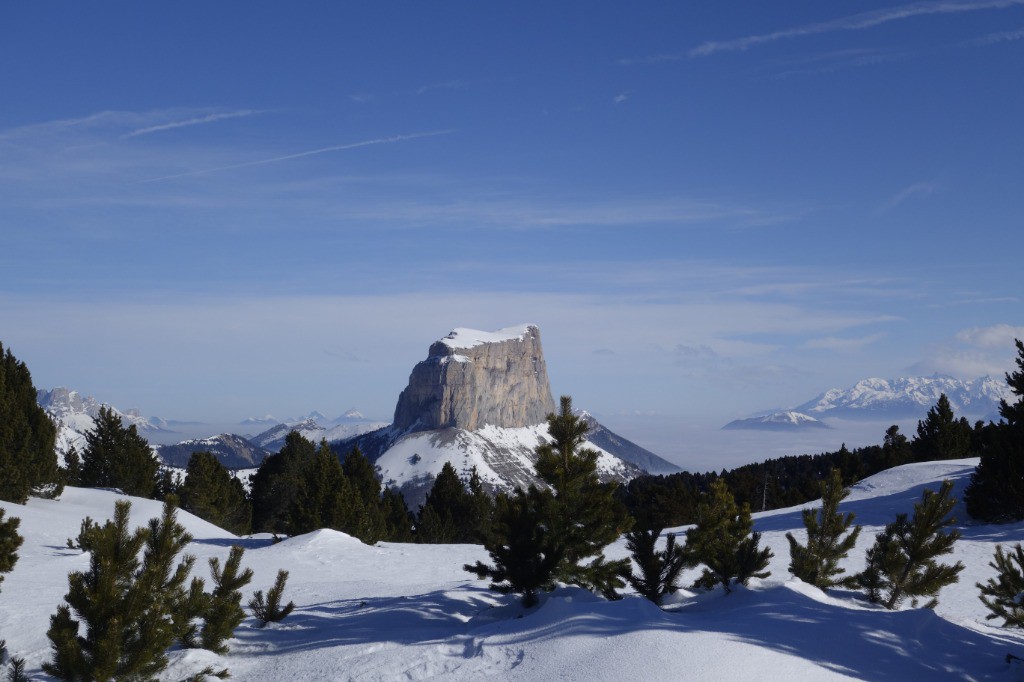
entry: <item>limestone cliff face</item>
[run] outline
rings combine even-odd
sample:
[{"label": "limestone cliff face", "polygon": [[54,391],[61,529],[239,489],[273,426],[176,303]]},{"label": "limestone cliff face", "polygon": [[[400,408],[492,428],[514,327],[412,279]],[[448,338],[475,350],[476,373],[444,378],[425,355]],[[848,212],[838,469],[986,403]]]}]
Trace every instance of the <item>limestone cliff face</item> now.
[{"label": "limestone cliff face", "polygon": [[418,363],[411,373],[408,386],[401,392],[395,411],[393,426],[402,432],[454,428],[473,431],[488,425],[510,428],[544,423],[547,414],[555,411],[541,345],[539,328],[533,325],[523,325],[492,332],[459,328],[430,346],[427,359]]}]

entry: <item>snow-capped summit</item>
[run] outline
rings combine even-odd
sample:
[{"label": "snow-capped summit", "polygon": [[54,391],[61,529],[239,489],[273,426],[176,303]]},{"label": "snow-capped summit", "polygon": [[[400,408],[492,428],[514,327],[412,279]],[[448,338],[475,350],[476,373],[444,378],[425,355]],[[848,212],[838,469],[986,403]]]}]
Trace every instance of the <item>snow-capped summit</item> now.
[{"label": "snow-capped summit", "polygon": [[49,391],[45,390],[37,390],[37,402],[47,413],[57,427],[57,449],[61,452],[73,446],[80,450],[84,445],[85,439],[84,434],[95,428],[95,421],[102,407],[106,407],[119,417],[125,426],[134,425],[143,436],[159,433],[172,433],[165,420],[155,417],[146,419],[136,407],[123,412],[109,404],[100,402],[91,396],[82,396],[79,392],[63,387],[57,387]]},{"label": "snow-capped summit", "polygon": [[735,420],[721,427],[726,430],[749,429],[760,430],[789,431],[809,429],[826,429],[830,428],[827,424],[811,416],[795,411],[783,411],[762,416]]},{"label": "snow-capped summit", "polygon": [[846,389],[831,389],[793,410],[819,417],[922,418],[944,392],[957,415],[992,419],[997,412],[1000,399],[1012,400],[1010,389],[1004,380],[987,377],[967,381],[941,376],[927,377],[904,377],[890,380],[878,378],[865,379]]}]

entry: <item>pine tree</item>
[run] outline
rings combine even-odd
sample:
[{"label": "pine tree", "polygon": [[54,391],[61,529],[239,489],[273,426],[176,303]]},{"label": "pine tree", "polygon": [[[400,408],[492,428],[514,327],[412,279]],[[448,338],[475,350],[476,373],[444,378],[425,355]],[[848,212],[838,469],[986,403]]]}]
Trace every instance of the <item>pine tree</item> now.
[{"label": "pine tree", "polygon": [[239,590],[251,581],[253,574],[252,569],[246,569],[240,573],[239,571],[244,549],[239,546],[232,546],[227,560],[222,571],[217,557],[209,559],[209,563],[214,586],[213,592],[207,596],[201,615],[204,622],[199,637],[199,647],[222,654],[227,652],[227,646],[223,643],[232,636],[235,630],[245,617],[245,613],[241,606],[242,595]]},{"label": "pine tree", "polygon": [[746,585],[751,577],[763,578],[771,574],[765,570],[773,554],[769,548],[759,549],[760,533],[751,533],[753,525],[748,505],[738,506],[723,479],[717,478],[711,484],[709,491],[702,496],[702,500],[698,505],[696,526],[687,531],[686,553],[690,561],[705,565],[705,570],[694,584],[695,588],[712,589],[720,583],[728,594],[736,583]]},{"label": "pine tree", "polygon": [[64,454],[64,459],[65,463],[64,470],[64,481],[66,485],[75,486],[80,486],[81,466],[81,458],[76,448],[73,444]]},{"label": "pine tree", "polygon": [[259,627],[264,627],[271,622],[279,622],[289,615],[295,607],[294,603],[290,602],[282,608],[280,604],[289,572],[284,570],[279,570],[274,585],[268,592],[266,598],[261,590],[256,591],[248,606],[253,612],[254,616],[260,621]]},{"label": "pine tree", "polygon": [[33,491],[40,491],[59,483],[55,445],[56,429],[46,412],[37,404],[37,393],[26,365],[15,358],[13,354],[0,343],[0,500],[23,503]]},{"label": "pine tree", "polygon": [[918,421],[917,436],[913,446],[917,453],[917,461],[956,459],[970,456],[971,426],[965,418],[956,419],[947,396],[943,393],[933,407],[928,412],[924,421]]},{"label": "pine tree", "polygon": [[494,511],[494,501],[485,489],[483,480],[475,466],[473,466],[467,484],[467,508],[468,516],[466,524],[466,543],[481,544],[490,536]]},{"label": "pine tree", "polygon": [[520,593],[523,606],[530,607],[537,603],[539,591],[553,590],[557,571],[563,559],[564,544],[554,539],[549,520],[555,506],[555,499],[551,491],[531,487],[525,492],[518,488],[512,496],[502,493],[496,496],[492,537],[484,544],[494,565],[489,566],[478,560],[475,564],[464,564],[464,569],[482,579],[490,578],[490,588],[503,594]]},{"label": "pine tree", "polygon": [[1011,390],[1017,397],[1017,401],[1011,404],[1004,400],[1000,403],[1000,413],[1004,421],[996,425],[990,425],[984,429],[981,444],[980,459],[965,493],[965,501],[968,513],[974,518],[992,523],[1006,523],[1024,520],[1024,343],[1016,339],[1018,371],[1006,374],[1006,380]]},{"label": "pine tree", "polygon": [[913,454],[906,436],[900,433],[898,425],[892,425],[886,431],[883,442],[882,451],[883,468],[889,468],[901,465],[911,461]]},{"label": "pine tree", "polygon": [[86,445],[82,455],[80,481],[82,486],[117,488],[129,496],[152,497],[158,482],[159,462],[145,439],[139,435],[134,423],[125,428],[119,415],[107,407],[101,407],[93,430],[85,434]]},{"label": "pine tree", "polygon": [[240,536],[251,531],[251,509],[240,482],[231,475],[213,453],[200,451],[192,454],[189,460],[184,481],[179,489],[182,509]]},{"label": "pine tree", "polygon": [[23,539],[17,532],[20,522],[19,518],[14,517],[4,520],[5,513],[4,509],[0,508],[0,586],[4,578],[3,574],[11,571],[18,560],[17,550],[23,544]]},{"label": "pine tree", "polygon": [[549,432],[552,442],[538,447],[535,468],[539,477],[553,489],[555,496],[552,514],[546,521],[555,540],[562,545],[562,560],[556,573],[559,580],[595,591],[609,598],[617,598],[616,590],[625,585],[625,577],[630,571],[629,559],[606,562],[602,550],[631,527],[632,521],[623,505],[615,496],[615,483],[601,484],[597,475],[598,451],[583,446],[588,428],[586,421],[573,413],[571,397],[561,396],[559,414],[549,414],[547,418]]},{"label": "pine tree", "polygon": [[957,501],[951,495],[952,481],[945,481],[938,492],[925,489],[921,501],[915,504],[913,517],[908,520],[907,514],[901,514],[876,537],[876,542],[867,553],[867,568],[855,578],[867,592],[870,601],[883,604],[887,609],[896,609],[909,596],[913,607],[917,606],[919,597],[931,597],[924,608],[933,608],[938,604],[936,596],[943,586],[957,582],[959,573],[965,568],[961,562],[951,565],[937,563],[936,558],[952,552],[954,543],[961,535],[956,529],[943,531],[956,522],[950,514]]},{"label": "pine tree", "polygon": [[975,583],[981,592],[980,599],[991,612],[985,619],[1003,618],[1003,627],[1024,628],[1024,547],[1019,543],[1009,552],[1004,553],[1002,546],[997,545],[994,560],[989,565],[998,572],[995,578],[990,578],[985,584]]},{"label": "pine tree", "polygon": [[469,500],[463,483],[450,462],[445,462],[435,480],[421,508],[416,528],[416,538],[418,542],[444,544],[471,541],[469,529]]},{"label": "pine tree", "polygon": [[304,484],[305,471],[317,454],[313,444],[296,431],[292,431],[288,435],[280,452],[265,459],[253,476],[251,493],[253,530],[259,532],[290,533],[290,517],[297,498]]},{"label": "pine tree", "polygon": [[676,544],[676,537],[674,533],[667,534],[665,548],[661,551],[656,551],[656,543],[663,529],[655,528],[647,530],[635,529],[626,534],[627,546],[640,572],[632,572],[628,578],[629,585],[641,595],[658,605],[662,604],[665,597],[678,591],[677,581],[681,571],[691,565],[689,560],[682,546]]},{"label": "pine tree", "polygon": [[389,488],[385,488],[382,493],[381,506],[384,514],[386,527],[385,540],[392,542],[411,542],[413,538],[412,530],[413,522],[413,517],[400,490]]},{"label": "pine tree", "polygon": [[347,531],[367,544],[374,544],[385,537],[387,527],[384,512],[381,502],[381,484],[373,465],[356,446],[343,460],[343,470],[359,501],[362,512],[357,526]]},{"label": "pine tree", "polygon": [[364,513],[361,500],[344,473],[340,462],[324,440],[314,458],[306,467],[302,485],[297,493],[291,516],[291,530],[293,534],[300,534],[323,528],[328,528],[349,533],[357,537]]},{"label": "pine tree", "polygon": [[[101,525],[90,525],[78,542],[91,553],[88,571],[70,573],[67,599],[52,617],[48,636],[52,642],[53,660],[43,666],[47,673],[63,680],[150,679],[167,665],[166,651],[176,638],[181,623],[175,618],[187,593],[184,585],[195,559],[187,554],[175,567],[176,557],[191,538],[177,522],[173,500],[165,503],[161,517],[150,521],[148,527],[129,531],[130,502],[115,502],[114,518]],[[85,626],[84,635],[80,631],[80,624]]]},{"label": "pine tree", "polygon": [[818,510],[804,508],[802,515],[807,534],[807,544],[802,546],[790,532],[786,534],[790,547],[791,562],[789,569],[792,574],[805,582],[824,589],[836,586],[852,587],[856,582],[854,577],[837,579],[844,571],[838,564],[855,545],[861,530],[861,526],[848,530],[854,518],[854,513],[842,514],[838,511],[839,503],[849,495],[849,490],[844,487],[838,469],[832,469],[829,479],[821,483],[822,507]]}]

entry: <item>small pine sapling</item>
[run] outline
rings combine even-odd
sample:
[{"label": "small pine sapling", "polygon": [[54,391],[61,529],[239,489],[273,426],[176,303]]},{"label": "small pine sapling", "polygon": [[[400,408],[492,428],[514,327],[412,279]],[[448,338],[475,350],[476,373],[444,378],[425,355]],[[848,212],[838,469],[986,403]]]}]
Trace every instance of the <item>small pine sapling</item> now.
[{"label": "small pine sapling", "polygon": [[283,609],[280,605],[282,596],[289,573],[283,569],[278,571],[274,586],[268,591],[265,599],[262,591],[258,589],[248,604],[254,615],[260,622],[259,627],[264,627],[271,622],[279,622],[289,615],[295,607],[294,603],[290,601]]},{"label": "small pine sapling", "polygon": [[842,514],[838,512],[839,503],[849,495],[849,490],[844,487],[839,470],[833,469],[828,479],[821,484],[822,505],[821,509],[805,509],[802,514],[804,526],[807,530],[807,544],[802,546],[790,532],[786,534],[790,547],[791,562],[789,569],[794,576],[821,589],[837,586],[852,587],[856,584],[856,577],[837,578],[845,571],[837,565],[855,545],[861,530],[857,525],[852,531],[848,530],[854,518],[854,513]]},{"label": "small pine sapling", "polygon": [[694,564],[704,564],[705,570],[695,583],[693,587],[710,590],[720,583],[728,595],[735,583],[746,585],[751,577],[764,578],[771,574],[766,569],[773,554],[770,548],[759,549],[760,534],[752,531],[753,525],[748,505],[739,506],[722,478],[714,480],[698,505],[696,526],[687,531],[687,544],[685,551],[688,557]]},{"label": "small pine sapling", "polygon": [[931,597],[924,608],[933,608],[938,604],[936,596],[942,587],[957,582],[964,565],[958,561],[953,565],[939,564],[936,557],[951,553],[954,543],[961,536],[958,530],[943,531],[956,521],[950,514],[957,500],[951,496],[952,481],[945,481],[938,492],[925,489],[921,501],[915,504],[913,518],[908,520],[907,514],[901,514],[878,535],[874,545],[867,553],[867,569],[856,577],[858,584],[866,590],[870,601],[883,604],[887,609],[896,609],[905,598],[910,597],[912,606],[917,607],[919,597]]},{"label": "small pine sapling", "polygon": [[7,676],[7,682],[29,682],[29,678],[25,672],[25,659],[18,657],[12,657],[10,660],[10,667]]},{"label": "small pine sapling", "polygon": [[20,518],[14,517],[4,520],[5,511],[0,508],[0,584],[4,578],[3,573],[11,572],[18,559],[17,549],[23,544],[23,539],[17,532],[20,522]]},{"label": "small pine sapling", "polygon": [[[227,652],[227,646],[223,643],[233,635],[234,631],[246,616],[241,606],[242,595],[239,590],[250,582],[253,575],[251,568],[239,572],[244,549],[239,546],[233,546],[222,571],[217,557],[210,559],[209,563],[214,584],[214,590],[209,596],[202,615],[204,622],[199,641],[201,647],[222,654]],[[293,605],[289,605],[285,610],[290,611]]]},{"label": "small pine sapling", "polygon": [[660,606],[667,595],[675,593],[679,588],[677,582],[679,575],[690,563],[682,546],[676,544],[676,536],[672,532],[666,536],[665,550],[656,551],[656,543],[663,529],[656,528],[648,530],[633,530],[626,535],[628,548],[634,561],[639,569],[639,573],[633,571],[627,578],[629,585],[642,596]]},{"label": "small pine sapling", "polygon": [[1004,553],[1002,546],[997,545],[994,560],[989,565],[997,571],[997,576],[988,580],[986,584],[976,583],[981,592],[980,599],[991,612],[985,619],[1003,618],[1003,627],[1011,627],[1024,628],[1024,548],[1019,542],[1012,551]]}]

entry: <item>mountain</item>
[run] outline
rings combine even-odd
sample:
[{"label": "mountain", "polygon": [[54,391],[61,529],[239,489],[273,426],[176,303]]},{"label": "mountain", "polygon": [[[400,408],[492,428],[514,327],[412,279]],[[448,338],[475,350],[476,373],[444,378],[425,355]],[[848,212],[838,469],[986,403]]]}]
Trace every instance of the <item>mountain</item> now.
[{"label": "mountain", "polygon": [[57,427],[57,451],[62,452],[73,446],[80,450],[85,446],[85,434],[95,428],[95,419],[98,415],[101,407],[106,407],[118,415],[125,426],[135,425],[140,435],[148,438],[155,434],[168,434],[174,432],[169,427],[170,423],[158,418],[147,418],[141,415],[136,408],[123,412],[106,403],[101,403],[91,396],[83,397],[79,392],[62,387],[57,387],[49,391],[43,390],[37,391],[37,402],[47,413]]},{"label": "mountain", "polygon": [[796,411],[785,411],[757,417],[735,420],[722,427],[723,430],[738,430],[742,429],[755,430],[786,431],[793,431],[813,429],[831,429],[828,425],[818,419]]},{"label": "mountain", "polygon": [[1005,380],[988,377],[967,381],[941,376],[928,377],[907,377],[889,380],[876,378],[865,379],[846,389],[833,388],[811,400],[794,408],[795,412],[805,413],[817,418],[825,417],[887,419],[923,418],[930,409],[944,392],[957,416],[987,419],[997,419],[999,399],[1013,400],[1013,396]]},{"label": "mountain", "polygon": [[[539,331],[535,325],[522,325],[489,332],[459,327],[429,347],[427,358],[413,367],[407,387],[399,395],[392,425],[334,443],[336,452],[343,453],[356,446],[377,465],[385,484],[401,488],[412,509],[422,500],[445,461],[463,473],[475,466],[488,489],[506,491],[538,482],[533,469],[536,447],[548,439],[546,415],[555,411]],[[601,479],[625,482],[647,472],[676,472],[679,468],[604,428],[587,414],[591,432],[587,444],[600,452],[598,467]]]},{"label": "mountain", "polygon": [[364,419],[352,418],[341,422],[337,420],[324,424],[311,417],[300,421],[280,423],[248,439],[256,446],[276,453],[283,445],[288,434],[292,431],[297,431],[305,438],[316,444],[325,439],[330,442],[348,439],[361,434],[379,429],[387,425],[381,422]]},{"label": "mountain", "polygon": [[258,467],[271,452],[236,434],[221,434],[210,438],[185,440],[177,444],[157,446],[158,457],[167,465],[184,468],[194,452],[204,451],[213,453],[226,468],[233,469]]},{"label": "mountain", "polygon": [[274,425],[283,423],[272,415],[268,414],[262,417],[248,417],[239,422],[239,425],[246,426],[253,426]]}]

